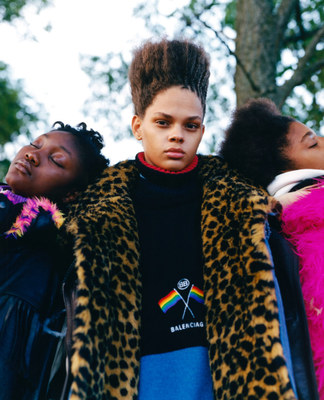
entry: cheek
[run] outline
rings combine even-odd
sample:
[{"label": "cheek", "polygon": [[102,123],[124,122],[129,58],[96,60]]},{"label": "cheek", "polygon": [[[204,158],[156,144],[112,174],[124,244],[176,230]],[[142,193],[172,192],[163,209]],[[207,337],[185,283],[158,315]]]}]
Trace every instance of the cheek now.
[{"label": "cheek", "polygon": [[292,159],[292,164],[295,168],[296,169],[303,169],[314,168],[314,164],[316,164],[316,157],[314,157],[314,154],[310,153],[300,152],[299,154]]},{"label": "cheek", "polygon": [[281,151],[280,150],[279,156],[283,158],[284,160],[288,160],[290,164],[294,164],[295,165],[301,160],[302,156],[302,152],[290,145]]},{"label": "cheek", "polygon": [[86,172],[86,171],[80,173],[81,169],[81,168],[74,171],[67,171],[63,175],[63,173],[56,177],[54,188],[56,191],[65,194],[69,191],[78,189],[76,188],[87,183],[88,176]]},{"label": "cheek", "polygon": [[190,143],[190,148],[192,152],[196,152],[199,146],[201,139],[201,137],[195,137]]},{"label": "cheek", "polygon": [[26,151],[23,150],[25,149],[21,149],[16,155],[11,162],[8,169],[7,174],[15,173],[15,169],[14,165],[17,160],[24,158]]},{"label": "cheek", "polygon": [[148,137],[143,137],[142,141],[142,145],[144,152],[150,152],[148,153],[156,152],[156,151],[160,146],[157,139],[156,138]]},{"label": "cheek", "polygon": [[11,183],[15,181],[19,180],[20,177],[12,162],[12,164],[9,167],[7,172],[5,176],[5,180],[10,187],[11,185]]},{"label": "cheek", "polygon": [[10,165],[5,176],[5,178],[6,180],[8,176],[9,177],[11,173],[12,169],[12,164],[10,164]]}]

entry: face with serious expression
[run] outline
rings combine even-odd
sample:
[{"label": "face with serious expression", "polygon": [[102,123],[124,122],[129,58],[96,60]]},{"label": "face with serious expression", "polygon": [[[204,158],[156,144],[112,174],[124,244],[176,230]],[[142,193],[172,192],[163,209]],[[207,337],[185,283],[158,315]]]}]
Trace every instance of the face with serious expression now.
[{"label": "face with serious expression", "polygon": [[171,171],[180,171],[187,167],[193,160],[195,156],[204,132],[203,117],[203,110],[200,99],[194,92],[179,86],[173,86],[157,94],[152,103],[146,110],[145,114],[142,118],[136,115],[132,119],[132,130],[135,137],[142,142],[146,162],[156,167]]}]

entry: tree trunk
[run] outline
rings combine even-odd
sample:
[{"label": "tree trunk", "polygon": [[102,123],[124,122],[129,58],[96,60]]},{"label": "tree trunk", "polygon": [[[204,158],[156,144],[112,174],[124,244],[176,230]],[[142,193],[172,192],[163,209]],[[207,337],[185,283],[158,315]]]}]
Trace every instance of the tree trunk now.
[{"label": "tree trunk", "polygon": [[262,97],[267,97],[276,100],[276,67],[279,55],[278,47],[277,30],[277,23],[274,12],[273,0],[237,0],[237,12],[236,29],[237,33],[236,42],[236,51],[237,65],[235,75],[235,88],[237,100],[237,105],[240,106],[249,98]]}]

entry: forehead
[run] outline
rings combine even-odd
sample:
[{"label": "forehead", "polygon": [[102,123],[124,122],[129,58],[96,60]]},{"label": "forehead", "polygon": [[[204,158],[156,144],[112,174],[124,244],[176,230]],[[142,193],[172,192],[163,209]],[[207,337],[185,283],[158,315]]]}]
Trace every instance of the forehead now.
[{"label": "forehead", "polygon": [[69,152],[73,154],[78,152],[78,144],[77,140],[74,136],[74,135],[68,132],[62,131],[50,131],[46,133],[39,136],[35,139],[35,141],[39,140],[43,140],[46,145],[49,146],[57,147],[68,150]]},{"label": "forehead", "polygon": [[298,143],[302,141],[304,137],[307,133],[312,133],[312,130],[310,129],[305,125],[300,122],[296,121],[292,121],[289,126],[288,135],[289,140],[293,145],[293,141]]},{"label": "forehead", "polygon": [[[195,113],[203,113],[202,103],[200,99],[197,94],[189,89],[179,86],[173,86],[168,88],[157,93],[153,100],[152,104],[147,108],[165,108],[172,109],[172,108],[180,110],[185,107]],[[179,104],[181,106],[179,109]]]}]

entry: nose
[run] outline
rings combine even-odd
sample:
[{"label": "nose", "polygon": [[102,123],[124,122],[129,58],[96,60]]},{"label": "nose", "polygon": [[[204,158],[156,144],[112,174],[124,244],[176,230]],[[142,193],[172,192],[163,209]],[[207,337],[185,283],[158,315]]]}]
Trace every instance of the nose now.
[{"label": "nose", "polygon": [[25,153],[25,159],[29,161],[32,165],[37,166],[39,165],[39,159],[37,155],[35,154],[37,153],[31,152],[30,151]]},{"label": "nose", "polygon": [[180,126],[174,126],[170,133],[169,138],[170,141],[173,142],[179,143],[183,143],[184,139],[183,133],[182,131],[182,127]]}]

